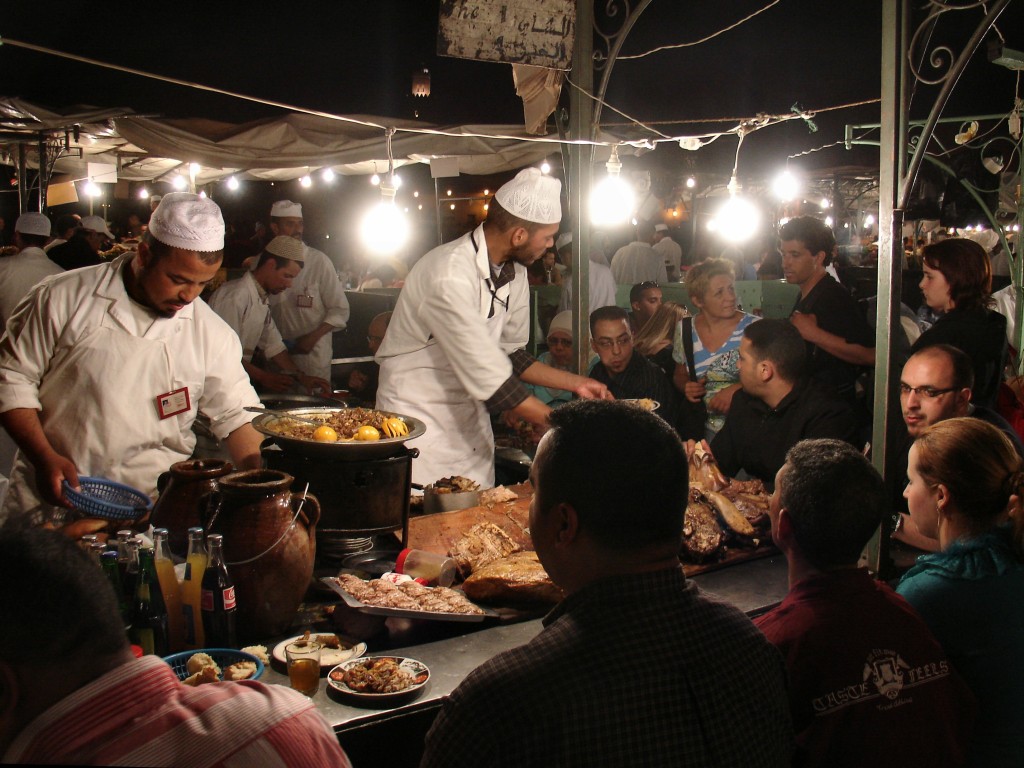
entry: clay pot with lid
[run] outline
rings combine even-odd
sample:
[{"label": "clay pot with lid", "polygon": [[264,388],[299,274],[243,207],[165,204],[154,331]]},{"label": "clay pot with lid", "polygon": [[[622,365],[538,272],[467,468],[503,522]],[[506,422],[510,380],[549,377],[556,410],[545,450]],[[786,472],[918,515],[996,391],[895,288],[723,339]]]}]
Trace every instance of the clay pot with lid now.
[{"label": "clay pot with lid", "polygon": [[213,458],[188,460],[173,464],[167,472],[161,474],[157,483],[159,496],[153,508],[150,519],[154,528],[166,528],[169,532],[169,546],[172,554],[185,559],[187,553],[187,528],[201,525],[200,504],[205,503],[205,497],[217,488],[217,480],[233,471],[235,467],[228,461]]},{"label": "clay pot with lid", "polygon": [[315,554],[315,528],[320,516],[320,505],[315,496],[290,492],[293,476],[276,470],[261,469],[236,472],[221,477],[200,511],[206,531],[223,534],[225,562],[235,587],[238,608],[237,627],[240,640],[255,641],[286,633],[289,628],[312,577]]}]

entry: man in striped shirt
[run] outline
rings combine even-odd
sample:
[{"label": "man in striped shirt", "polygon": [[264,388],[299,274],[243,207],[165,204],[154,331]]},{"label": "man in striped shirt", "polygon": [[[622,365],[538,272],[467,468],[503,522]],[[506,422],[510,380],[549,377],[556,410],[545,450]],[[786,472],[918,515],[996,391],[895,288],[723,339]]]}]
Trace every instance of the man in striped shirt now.
[{"label": "man in striped shirt", "polygon": [[132,658],[113,591],[101,572],[72,541],[53,531],[30,529],[0,536],[0,612],[6,625],[0,636],[0,754],[2,763],[211,767],[216,766],[351,766],[333,732],[308,699],[288,688],[251,681],[210,684],[195,688],[182,685],[170,667],[157,657]]}]

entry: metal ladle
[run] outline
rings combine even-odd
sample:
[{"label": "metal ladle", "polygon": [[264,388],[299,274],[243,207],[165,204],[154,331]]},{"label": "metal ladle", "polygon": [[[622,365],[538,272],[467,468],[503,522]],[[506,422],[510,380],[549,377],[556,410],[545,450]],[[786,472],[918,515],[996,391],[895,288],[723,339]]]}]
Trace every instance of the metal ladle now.
[{"label": "metal ladle", "polygon": [[324,421],[317,420],[291,414],[286,412],[259,407],[247,406],[243,409],[249,412],[270,414],[279,418],[284,418],[289,419],[319,427],[325,425]]}]

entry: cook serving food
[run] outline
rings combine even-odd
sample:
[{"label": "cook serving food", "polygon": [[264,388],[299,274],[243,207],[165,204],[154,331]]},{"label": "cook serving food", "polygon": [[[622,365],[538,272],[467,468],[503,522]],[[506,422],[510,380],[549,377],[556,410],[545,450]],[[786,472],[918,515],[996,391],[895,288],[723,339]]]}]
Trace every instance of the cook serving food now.
[{"label": "cook serving food", "polygon": [[215,277],[223,256],[224,222],[215,202],[186,192],[165,195],[150,219],[149,230],[138,251],[107,264],[74,270],[43,281],[19,304],[0,343],[0,422],[20,447],[0,522],[5,526],[44,523],[54,505],[67,506],[61,491],[62,480],[77,488],[79,474],[107,477],[153,494],[158,475],[174,463],[189,458],[196,442],[191,427],[200,409],[209,417],[214,434],[224,441],[237,467],[258,468],[261,436],[249,423],[255,417],[243,409],[260,403],[241,364],[242,350],[237,335],[203,302],[195,301],[205,285]]},{"label": "cook serving food", "polygon": [[487,412],[511,411],[514,416],[545,428],[550,409],[529,393],[522,382],[575,392],[582,397],[610,398],[606,387],[596,381],[540,363],[524,350],[529,336],[529,296],[526,267],[551,247],[561,218],[560,182],[528,167],[494,193],[486,222],[467,234],[428,253],[410,271],[382,345],[375,359],[382,365],[376,405],[380,409],[410,415],[426,423],[426,435],[412,442],[422,452],[413,465],[413,480],[424,484],[456,472],[490,488],[494,483],[494,443]]}]

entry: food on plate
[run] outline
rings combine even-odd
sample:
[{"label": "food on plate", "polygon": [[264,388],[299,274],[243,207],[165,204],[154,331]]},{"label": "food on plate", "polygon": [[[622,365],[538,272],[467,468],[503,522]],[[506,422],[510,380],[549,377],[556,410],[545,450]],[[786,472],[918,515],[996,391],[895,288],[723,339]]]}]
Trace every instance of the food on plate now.
[{"label": "food on plate", "polygon": [[693,486],[690,490],[689,502],[684,514],[684,520],[681,552],[688,561],[702,563],[712,559],[718,554],[724,539],[723,532],[717,521],[716,513],[699,488]]},{"label": "food on plate", "polygon": [[332,649],[341,649],[341,639],[335,634],[319,634],[315,637],[315,641],[325,648]]},{"label": "food on plate", "polygon": [[480,505],[485,506],[492,506],[499,503],[513,501],[519,498],[518,494],[502,485],[480,492]]},{"label": "food on plate", "polygon": [[701,444],[697,443],[688,462],[689,467],[688,471],[690,486],[698,485],[703,489],[714,491],[720,491],[729,485],[730,481],[722,472],[712,454],[704,449]]},{"label": "food on plate", "polygon": [[506,603],[542,603],[553,604],[559,602],[563,596],[562,592],[552,581],[541,564],[535,552],[517,552],[506,557],[491,561],[476,570],[466,580],[463,586],[467,596],[481,602]]},{"label": "food on plate", "polygon": [[381,439],[380,431],[375,427],[367,425],[363,425],[358,428],[354,436],[356,440],[365,441],[375,441]]},{"label": "food on plate", "polygon": [[331,427],[327,425],[317,427],[313,432],[312,437],[315,441],[322,442],[337,442],[339,438],[337,432]]},{"label": "food on plate", "polygon": [[241,648],[241,652],[252,655],[259,659],[263,664],[268,665],[270,661],[267,647],[263,645],[254,645]]},{"label": "food on plate", "polygon": [[400,668],[398,659],[391,657],[378,657],[363,660],[350,666],[344,672],[342,681],[352,690],[362,693],[390,693],[399,692],[408,688],[414,684],[414,678],[410,673]]},{"label": "food on plate", "polygon": [[461,575],[466,577],[487,563],[507,556],[522,549],[505,530],[490,522],[483,522],[475,525],[455,542],[449,550],[449,555],[455,560]]},{"label": "food on plate", "polygon": [[461,476],[453,476],[442,478],[425,487],[424,490],[429,490],[439,494],[469,492],[478,491],[480,487],[479,484],[472,480]]},{"label": "food on plate", "polygon": [[409,434],[409,429],[407,424],[401,419],[393,417],[388,417],[383,419],[381,430],[386,437],[401,437]]},{"label": "food on plate", "polygon": [[247,661],[241,661],[226,667],[224,671],[223,679],[227,681],[232,681],[248,679],[256,674],[257,666],[255,662]]},{"label": "food on plate", "polygon": [[637,407],[649,411],[656,411],[660,404],[656,401],[650,398],[640,398],[638,399],[628,399],[623,401]]},{"label": "food on plate", "polygon": [[483,614],[483,610],[469,601],[461,592],[445,587],[428,587],[413,581],[396,584],[378,579],[366,581],[352,574],[343,574],[335,578],[337,583],[349,594],[363,604],[377,607],[436,613]]},{"label": "food on plate", "polygon": [[208,665],[201,668],[182,681],[183,684],[193,687],[209,683],[219,682],[219,668],[215,665]]},{"label": "food on plate", "polygon": [[312,420],[322,422],[321,426],[316,426],[284,417],[269,420],[264,426],[267,430],[286,437],[309,440],[314,439],[314,432],[326,425],[335,431],[339,440],[354,440],[361,427],[372,427],[377,433],[377,437],[368,439],[379,439],[385,419],[403,420],[376,410],[363,408],[345,408],[323,413],[311,413],[306,416]]},{"label": "food on plate", "polygon": [[207,667],[213,667],[218,676],[221,670],[212,657],[205,653],[198,653],[191,656],[187,662],[186,668],[190,675],[194,675]]},{"label": "food on plate", "polygon": [[751,536],[755,535],[755,529],[748,519],[739,511],[734,503],[723,494],[708,490],[703,493],[707,499],[714,507],[720,518],[731,531],[742,536]]}]

